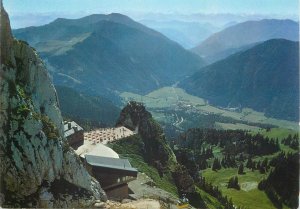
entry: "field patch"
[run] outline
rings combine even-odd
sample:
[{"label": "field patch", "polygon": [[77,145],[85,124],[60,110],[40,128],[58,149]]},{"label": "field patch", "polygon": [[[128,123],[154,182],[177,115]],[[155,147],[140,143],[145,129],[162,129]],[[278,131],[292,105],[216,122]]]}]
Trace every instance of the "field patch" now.
[{"label": "field patch", "polygon": [[257,188],[258,184],[257,182],[244,182],[240,184],[241,188],[241,190],[245,191],[249,191]]}]

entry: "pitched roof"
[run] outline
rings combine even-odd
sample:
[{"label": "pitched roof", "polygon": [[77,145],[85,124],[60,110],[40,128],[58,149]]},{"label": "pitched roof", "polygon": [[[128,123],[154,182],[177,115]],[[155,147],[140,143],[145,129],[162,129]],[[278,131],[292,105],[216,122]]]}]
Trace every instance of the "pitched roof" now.
[{"label": "pitched roof", "polygon": [[100,167],[102,167],[114,169],[123,170],[137,172],[137,170],[131,166],[130,162],[126,159],[115,158],[105,157],[90,155],[86,154],[85,157],[87,163],[93,166]]},{"label": "pitched roof", "polygon": [[[84,129],[75,122],[73,121],[70,122],[64,122],[64,136],[67,137],[73,134],[78,131],[82,131]],[[74,128],[78,129],[76,130],[76,132]],[[69,125],[70,123],[70,127],[69,129]]]}]

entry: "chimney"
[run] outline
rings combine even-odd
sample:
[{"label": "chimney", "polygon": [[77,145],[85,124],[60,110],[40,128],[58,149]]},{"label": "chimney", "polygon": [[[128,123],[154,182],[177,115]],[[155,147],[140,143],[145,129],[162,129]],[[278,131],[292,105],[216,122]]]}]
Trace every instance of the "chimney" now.
[{"label": "chimney", "polygon": [[71,122],[68,122],[68,130],[71,129]]}]

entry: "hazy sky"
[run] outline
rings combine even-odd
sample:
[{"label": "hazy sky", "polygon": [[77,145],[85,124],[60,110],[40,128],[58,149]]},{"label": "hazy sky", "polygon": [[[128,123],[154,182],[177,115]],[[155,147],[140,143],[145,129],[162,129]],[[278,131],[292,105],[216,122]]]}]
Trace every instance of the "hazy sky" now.
[{"label": "hazy sky", "polygon": [[3,0],[6,9],[11,17],[11,23],[13,28],[19,27],[32,24],[40,24],[37,22],[46,22],[50,19],[56,17],[77,17],[95,13],[108,13],[115,12],[124,13],[128,15],[136,13],[180,13],[184,14],[199,13],[222,13],[245,14],[279,14],[283,16],[297,15],[299,10],[299,4],[298,0]]}]

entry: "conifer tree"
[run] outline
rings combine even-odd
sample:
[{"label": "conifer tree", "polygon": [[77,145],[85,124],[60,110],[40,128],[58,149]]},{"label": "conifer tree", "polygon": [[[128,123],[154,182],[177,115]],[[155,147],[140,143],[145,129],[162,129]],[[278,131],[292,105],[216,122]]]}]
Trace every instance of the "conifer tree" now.
[{"label": "conifer tree", "polygon": [[238,174],[241,175],[245,174],[244,171],[244,166],[242,162],[239,166],[238,170]]},{"label": "conifer tree", "polygon": [[213,171],[217,171],[217,170],[221,169],[221,165],[218,159],[216,157],[213,162],[212,169]]}]

